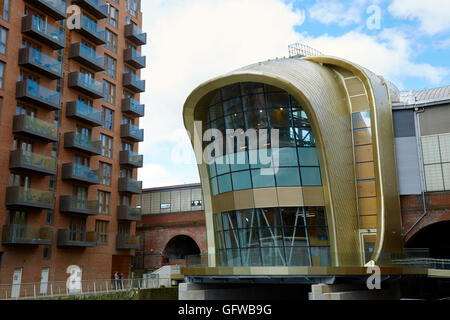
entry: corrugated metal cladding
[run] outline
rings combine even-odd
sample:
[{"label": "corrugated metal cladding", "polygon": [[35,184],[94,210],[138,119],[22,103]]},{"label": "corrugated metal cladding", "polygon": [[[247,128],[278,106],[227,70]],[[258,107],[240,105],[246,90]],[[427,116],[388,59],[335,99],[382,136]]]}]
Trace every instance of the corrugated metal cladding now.
[{"label": "corrugated metal cladding", "polygon": [[422,190],[420,172],[419,166],[420,168],[418,153],[417,142],[416,137],[398,137],[400,138],[395,138],[397,165],[399,184],[399,191],[401,195],[414,195],[421,194]]},{"label": "corrugated metal cladding", "polygon": [[419,115],[421,134],[423,136],[450,133],[450,104],[433,107],[425,107],[424,112]]},{"label": "corrugated metal cladding", "polygon": [[200,211],[204,210],[203,203],[202,192],[200,187],[193,188],[189,188],[170,190],[171,189],[158,191],[146,192],[139,196],[138,203],[141,203],[142,211],[143,215],[154,214],[175,213]]},{"label": "corrugated metal cladding", "polygon": [[395,137],[411,137],[416,135],[415,133],[414,110],[394,110],[393,113],[394,133]]}]

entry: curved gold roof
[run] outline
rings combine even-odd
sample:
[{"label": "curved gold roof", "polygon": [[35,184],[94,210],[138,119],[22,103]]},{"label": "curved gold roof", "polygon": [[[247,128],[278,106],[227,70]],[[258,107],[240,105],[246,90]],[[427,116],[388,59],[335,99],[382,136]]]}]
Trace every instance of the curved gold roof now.
[{"label": "curved gold roof", "polygon": [[[402,248],[401,235],[400,205],[398,197],[390,98],[388,87],[382,79],[366,69],[339,58],[321,56],[308,58],[280,59],[256,63],[205,82],[195,89],[186,100],[183,112],[185,126],[190,134],[193,145],[195,140],[201,141],[202,133],[194,127],[194,120],[205,121],[210,94],[217,89],[238,82],[259,82],[275,86],[288,92],[302,105],[311,123],[313,133],[316,140],[323,183],[323,193],[328,216],[333,265],[361,265],[361,246],[357,191],[355,155],[353,143],[352,112],[370,109],[372,117],[374,172],[376,180],[377,201],[376,208],[376,228],[377,239],[375,253],[372,259],[380,261],[383,253],[398,253]],[[216,247],[214,233],[213,215],[217,206],[211,194],[207,165],[202,163],[199,152],[197,159],[204,195],[207,229],[208,249],[210,254],[214,255]],[[354,90],[362,90],[363,94],[351,95]]]}]

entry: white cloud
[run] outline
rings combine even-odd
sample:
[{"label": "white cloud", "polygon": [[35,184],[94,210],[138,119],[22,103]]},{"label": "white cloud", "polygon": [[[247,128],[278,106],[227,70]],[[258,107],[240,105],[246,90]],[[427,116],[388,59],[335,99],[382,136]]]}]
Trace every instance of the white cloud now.
[{"label": "white cloud", "polygon": [[418,19],[420,23],[420,29],[426,33],[431,35],[450,30],[450,1],[446,0],[394,0],[388,8],[389,12],[396,18],[412,20]]},{"label": "white cloud", "polygon": [[[139,125],[145,129],[145,142],[140,145],[140,152],[145,154],[146,160],[152,162],[160,151],[154,146],[162,142],[184,144],[191,149],[182,120],[182,108],[187,97],[193,89],[208,79],[252,63],[274,57],[287,55],[287,46],[297,40],[298,36],[293,27],[304,22],[304,12],[294,11],[291,5],[279,0],[193,0],[189,1],[179,0],[147,0],[142,2],[144,21],[143,29],[148,33],[148,44],[144,48],[144,53],[147,57],[147,67],[142,76],[147,82],[146,92],[141,96],[141,101],[146,104],[146,115]],[[157,170],[158,177],[168,173],[166,182],[175,180],[174,172],[168,172],[152,167]],[[141,176],[153,179],[150,168],[147,164]],[[167,161],[172,161],[170,152],[167,156]],[[179,182],[184,178],[178,174]]]},{"label": "white cloud", "polygon": [[345,2],[337,0],[318,0],[313,6],[309,8],[309,15],[311,19],[327,25],[332,24],[336,24],[340,26],[344,26],[361,23],[363,15],[366,11],[369,5],[374,5],[380,2],[382,0],[354,0]]},{"label": "white cloud", "polygon": [[139,179],[143,181],[143,188],[148,188],[164,186],[177,185],[181,184],[194,183],[199,181],[198,176],[194,174],[196,167],[193,166],[189,167],[188,166],[180,168],[180,170],[172,170],[160,164],[152,163],[143,166],[145,167],[139,170]]},{"label": "white cloud", "polygon": [[413,41],[409,39],[404,35],[392,29],[385,29],[377,35],[372,36],[356,31],[352,31],[341,36],[336,37],[328,35],[323,35],[315,38],[304,35],[301,37],[303,42],[317,49],[323,53],[329,55],[341,57],[359,64],[378,74],[388,78],[402,88],[402,81],[408,78],[421,78],[433,85],[442,85],[445,79],[450,73],[448,69],[442,67],[438,67],[425,63],[417,63],[413,62],[414,56]]}]

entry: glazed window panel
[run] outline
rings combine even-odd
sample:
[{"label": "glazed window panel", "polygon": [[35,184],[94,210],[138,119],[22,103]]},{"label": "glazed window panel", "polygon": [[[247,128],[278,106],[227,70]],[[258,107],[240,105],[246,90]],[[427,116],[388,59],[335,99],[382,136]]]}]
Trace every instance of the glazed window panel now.
[{"label": "glazed window panel", "polygon": [[292,208],[280,208],[281,217],[283,222],[284,227],[285,226],[296,226],[300,225],[304,226],[305,224],[303,212],[303,209],[299,207],[294,207]]},{"label": "glazed window panel", "polygon": [[223,102],[223,109],[224,115],[229,115],[242,112],[242,102],[240,97],[237,97]]},{"label": "glazed window panel", "polygon": [[291,147],[296,147],[296,138],[298,134],[298,130],[297,128],[287,127],[280,127],[282,128],[272,129],[274,130],[278,130],[279,134],[279,146],[280,148]]},{"label": "glazed window panel", "polygon": [[252,174],[253,188],[258,188],[275,187],[275,179],[274,175],[261,175],[261,170],[259,169],[255,169],[257,170],[251,170]]},{"label": "glazed window panel", "polygon": [[250,248],[246,249],[241,249],[242,265],[245,266],[260,266],[261,264],[261,250],[258,248]]},{"label": "glazed window panel", "polygon": [[240,171],[249,169],[249,160],[248,153],[246,152],[239,152],[237,153],[231,154],[229,155],[230,163],[230,167],[232,172]]},{"label": "glazed window panel", "polygon": [[258,228],[251,228],[247,229],[240,229],[239,231],[239,235],[241,249],[242,248],[260,247]]},{"label": "glazed window panel", "polygon": [[364,111],[362,112],[357,112],[352,114],[352,118],[353,126],[354,129],[363,128],[367,128],[371,127],[371,118],[370,111]]},{"label": "glazed window panel", "polygon": [[309,266],[311,265],[310,261],[310,257],[309,248],[307,247],[286,247],[285,249],[285,253],[288,264],[288,265],[293,266]]},{"label": "glazed window panel", "polygon": [[241,87],[242,95],[261,94],[265,93],[264,92],[264,84],[260,83],[246,82],[242,83],[241,82]]},{"label": "glazed window panel", "polygon": [[440,135],[439,138],[440,151],[441,159],[442,162],[450,162],[450,134],[446,134],[444,135]]},{"label": "glazed window panel", "polygon": [[247,112],[265,109],[266,107],[265,97],[264,94],[254,94],[256,95],[251,95],[242,97],[243,109]]},{"label": "glazed window panel", "polygon": [[322,184],[321,176],[319,167],[301,167],[301,173],[302,185],[305,186],[321,186]]},{"label": "glazed window panel", "polygon": [[268,128],[268,121],[266,111],[265,109],[262,109],[258,110],[253,110],[247,111],[246,115],[247,121],[249,128],[259,129],[263,129]]},{"label": "glazed window panel", "polygon": [[372,144],[372,135],[370,127],[365,129],[363,129],[355,130],[354,133],[355,145],[365,145]]},{"label": "glazed window panel", "polygon": [[274,165],[279,164],[279,166],[284,167],[294,167],[294,166],[298,167],[298,161],[297,152],[296,148],[281,148],[276,150],[272,150],[273,156]]},{"label": "glazed window panel", "polygon": [[243,172],[238,172],[232,173],[233,189],[234,190],[236,191],[241,190],[251,189],[252,187],[250,172],[248,171],[241,171]]},{"label": "glazed window panel", "polygon": [[300,161],[300,165],[303,166],[319,166],[319,162],[318,158],[317,149],[315,148],[298,148],[298,156]]},{"label": "glazed window panel", "polygon": [[220,175],[231,172],[230,171],[230,167],[228,159],[228,158],[226,155],[218,158],[216,158],[215,166],[216,164],[217,175]]},{"label": "glazed window panel", "polygon": [[211,178],[211,183],[212,195],[214,196],[218,194],[219,194],[219,192],[217,178],[213,178],[212,180]]},{"label": "glazed window panel", "polygon": [[234,98],[241,95],[240,83],[236,84],[235,84],[224,87],[221,89],[222,99],[224,101]]},{"label": "glazed window panel", "polygon": [[287,246],[306,246],[308,245],[307,234],[305,226],[300,225],[296,227],[285,227],[283,228],[284,238],[284,245]]},{"label": "glazed window panel", "polygon": [[266,150],[249,150],[248,155],[249,153],[249,161],[252,169],[259,168],[268,168],[272,165],[273,161],[272,156],[272,152],[271,148]]},{"label": "glazed window panel", "polygon": [[276,174],[276,182],[277,186],[282,187],[299,186],[301,185],[300,180],[300,176],[298,168],[294,168],[279,168],[277,173]]},{"label": "glazed window panel", "polygon": [[220,193],[224,193],[231,192],[232,190],[231,176],[230,174],[226,174],[218,177],[218,181],[219,191]]}]

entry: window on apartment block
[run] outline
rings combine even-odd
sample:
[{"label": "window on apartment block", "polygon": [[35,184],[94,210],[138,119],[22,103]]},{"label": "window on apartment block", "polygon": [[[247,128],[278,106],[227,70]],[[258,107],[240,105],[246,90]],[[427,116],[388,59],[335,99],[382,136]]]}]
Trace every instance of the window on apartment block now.
[{"label": "window on apartment block", "polygon": [[97,234],[97,243],[103,244],[107,244],[108,242],[108,221],[106,221],[96,220],[96,223],[95,230]]},{"label": "window on apartment block", "polygon": [[115,85],[105,80],[103,80],[104,94],[104,100],[109,103],[111,104],[115,104],[115,93],[116,89]]},{"label": "window on apartment block", "polygon": [[48,260],[51,258],[51,247],[50,245],[46,245],[45,247],[44,245],[43,252],[43,259]]},{"label": "window on apartment block", "polygon": [[72,216],[70,220],[69,235],[69,240],[72,241],[86,241],[86,218],[82,217],[78,217]]},{"label": "window on apartment block", "polygon": [[127,0],[126,6],[127,10],[127,11],[131,16],[136,17],[137,15],[137,13],[140,9],[140,0]]},{"label": "window on apartment block", "polygon": [[100,162],[101,178],[101,184],[108,186],[112,185],[111,184],[111,174],[112,168],[111,164]]},{"label": "window on apartment block", "polygon": [[102,156],[103,156],[107,158],[112,158],[112,152],[113,138],[109,136],[102,134],[100,134],[101,148]]},{"label": "window on apartment block", "polygon": [[8,31],[6,28],[2,27],[0,27],[0,54],[6,55],[7,41]]},{"label": "window on apartment block", "polygon": [[115,59],[110,56],[106,54],[105,55],[105,72],[107,75],[108,76],[115,79],[116,78],[116,74],[117,64],[116,59]]},{"label": "window on apartment block", "polygon": [[10,0],[4,0],[0,1],[0,18],[6,21],[10,20],[9,19],[9,12]]},{"label": "window on apartment block", "polygon": [[4,76],[5,64],[4,62],[0,62],[0,89],[3,89],[4,85]]},{"label": "window on apartment block", "polygon": [[107,129],[108,130],[113,130],[114,115],[114,111],[108,108],[104,107],[102,107],[103,126],[103,128]]},{"label": "window on apartment block", "polygon": [[107,19],[106,19],[109,24],[114,27],[117,28],[118,22],[118,10],[114,7],[108,3],[107,2],[108,8],[108,15]]},{"label": "window on apartment block", "polygon": [[99,214],[104,215],[109,215],[110,209],[110,193],[108,192],[102,191],[98,191],[99,210]]},{"label": "window on apartment block", "polygon": [[107,29],[106,30],[106,41],[105,48],[113,52],[117,52],[117,35],[115,34],[111,31]]}]

